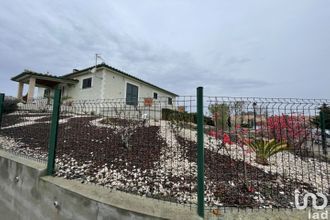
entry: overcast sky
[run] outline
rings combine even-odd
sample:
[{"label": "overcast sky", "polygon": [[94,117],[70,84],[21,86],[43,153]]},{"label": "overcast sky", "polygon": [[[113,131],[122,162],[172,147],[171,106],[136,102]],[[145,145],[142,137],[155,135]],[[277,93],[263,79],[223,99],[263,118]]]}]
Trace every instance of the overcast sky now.
[{"label": "overcast sky", "polygon": [[294,97],[330,98],[330,0],[278,0],[274,1],[252,0],[216,0],[212,1],[184,0],[152,0],[88,1],[3,0],[0,7],[0,91],[10,95],[16,95],[17,83],[10,81],[11,77],[20,73],[26,68],[38,72],[48,72],[55,75],[61,75],[71,72],[74,67],[80,69],[94,65],[94,54],[99,52],[108,64],[180,95],[194,95],[196,86],[204,86],[206,95],[231,96]]}]

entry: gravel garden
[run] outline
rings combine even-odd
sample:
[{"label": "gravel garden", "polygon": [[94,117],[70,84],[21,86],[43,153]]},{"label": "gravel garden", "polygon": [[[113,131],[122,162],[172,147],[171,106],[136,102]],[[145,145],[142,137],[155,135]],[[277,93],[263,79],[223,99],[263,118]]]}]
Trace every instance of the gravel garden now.
[{"label": "gravel garden", "polygon": [[[188,205],[197,203],[197,155],[196,132],[194,128],[188,126],[178,129],[169,120],[138,120],[118,118],[109,118],[93,115],[66,114],[60,116],[56,162],[56,176],[68,179],[73,179],[82,183],[91,183],[118,190],[154,198]],[[224,143],[224,141],[206,133],[205,138],[205,201],[208,206],[251,208],[294,208],[294,194],[295,190],[302,192],[323,192],[330,200],[329,162],[312,157],[302,157],[289,151],[281,151],[269,157],[269,164],[265,165],[256,162],[256,153],[247,144],[240,146],[236,143]],[[42,160],[46,160],[51,115],[47,113],[33,113],[20,111],[4,115],[0,135],[0,147],[18,154]]]}]

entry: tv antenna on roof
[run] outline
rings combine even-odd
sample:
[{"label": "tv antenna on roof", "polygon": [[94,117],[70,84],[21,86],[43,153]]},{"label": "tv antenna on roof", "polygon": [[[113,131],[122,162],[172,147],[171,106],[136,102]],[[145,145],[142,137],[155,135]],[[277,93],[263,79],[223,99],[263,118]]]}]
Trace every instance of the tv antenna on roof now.
[{"label": "tv antenna on roof", "polygon": [[95,56],[95,67],[90,71],[93,73],[97,72],[96,71],[98,60],[99,59],[101,59],[104,63],[105,61],[101,56],[101,54],[96,53]]}]

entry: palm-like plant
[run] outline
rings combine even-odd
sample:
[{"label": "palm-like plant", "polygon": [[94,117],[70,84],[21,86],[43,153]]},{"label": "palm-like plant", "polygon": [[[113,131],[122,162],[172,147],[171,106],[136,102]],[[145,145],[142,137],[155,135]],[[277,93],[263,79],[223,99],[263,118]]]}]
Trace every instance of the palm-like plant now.
[{"label": "palm-like plant", "polygon": [[259,139],[255,139],[254,141],[250,142],[246,142],[246,143],[256,154],[256,162],[263,165],[269,165],[269,163],[268,158],[271,156],[276,154],[276,153],[284,151],[288,149],[288,147],[287,143],[280,142],[276,142],[276,140],[274,139],[269,140]]}]

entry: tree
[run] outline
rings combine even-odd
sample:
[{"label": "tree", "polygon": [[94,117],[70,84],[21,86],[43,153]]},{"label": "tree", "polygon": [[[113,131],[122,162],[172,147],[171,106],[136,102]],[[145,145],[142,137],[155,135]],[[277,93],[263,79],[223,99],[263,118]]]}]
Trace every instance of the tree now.
[{"label": "tree", "polygon": [[[330,107],[328,107],[325,103],[323,106],[319,108],[321,112],[322,110],[324,114],[325,128],[326,129],[330,129]],[[318,127],[321,127],[320,118],[319,114],[318,116],[317,116],[312,120],[312,124],[313,124]]]},{"label": "tree", "polygon": [[245,101],[235,101],[233,105],[234,108],[233,113],[235,116],[235,123],[236,125],[236,120],[240,121],[239,122],[239,124],[243,124],[243,108],[245,103],[243,102]]},{"label": "tree", "polygon": [[257,136],[263,138],[274,139],[278,142],[286,142],[289,149],[301,149],[302,145],[306,142],[308,138],[310,125],[309,121],[305,117],[304,115],[284,115],[284,114],[280,116],[276,115],[267,118],[266,124],[262,128],[257,130]]},{"label": "tree", "polygon": [[215,104],[210,104],[208,107],[208,108],[212,115],[214,121],[217,128],[222,128],[220,129],[225,130],[228,128],[228,124],[227,122],[230,114],[230,110],[228,105],[224,103],[219,104],[217,103]]}]

